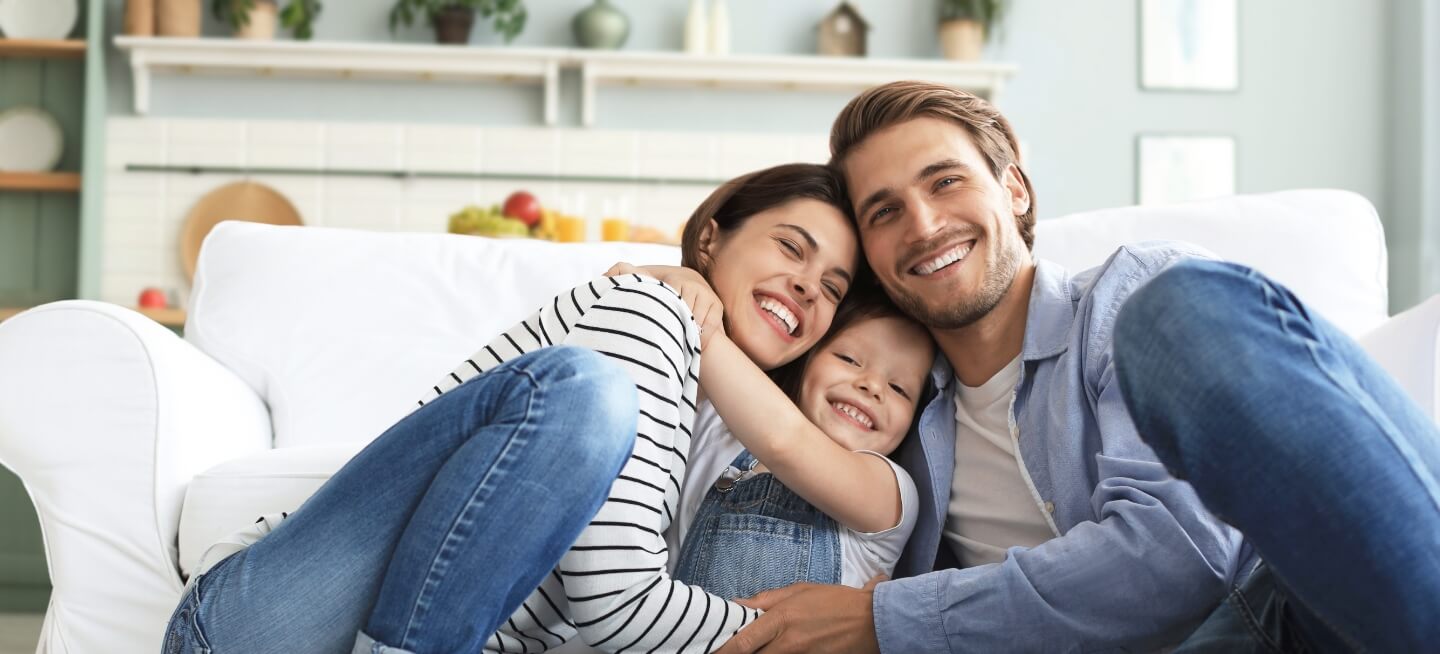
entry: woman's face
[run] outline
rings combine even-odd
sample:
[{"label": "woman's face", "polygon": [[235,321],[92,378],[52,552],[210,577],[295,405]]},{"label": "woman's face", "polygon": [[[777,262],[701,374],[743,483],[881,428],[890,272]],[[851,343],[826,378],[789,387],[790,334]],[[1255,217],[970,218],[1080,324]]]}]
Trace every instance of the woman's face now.
[{"label": "woman's face", "polygon": [[836,308],[848,290],[859,259],[858,241],[847,218],[836,208],[819,200],[800,198],[756,214],[728,233],[718,234],[710,248],[711,260],[709,280],[724,307],[727,335],[762,369],[770,370],[791,361],[810,349],[828,329]]}]

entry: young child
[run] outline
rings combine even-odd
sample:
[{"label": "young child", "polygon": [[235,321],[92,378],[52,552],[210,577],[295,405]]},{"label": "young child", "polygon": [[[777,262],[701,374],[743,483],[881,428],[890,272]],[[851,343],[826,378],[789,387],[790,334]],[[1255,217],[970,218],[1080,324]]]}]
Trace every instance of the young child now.
[{"label": "young child", "polygon": [[[918,502],[913,480],[887,456],[900,445],[912,424],[935,353],[929,332],[902,313],[877,288],[853,289],[836,315],[830,331],[799,364],[800,380],[785,392],[718,330],[707,336],[700,373],[703,401],[699,404],[687,478],[682,491],[677,527],[668,534],[674,577],[724,597],[750,597],[762,591],[799,582],[834,583],[862,587],[876,575],[890,574],[914,525]],[[777,328],[785,329],[783,318],[777,316]]]}]

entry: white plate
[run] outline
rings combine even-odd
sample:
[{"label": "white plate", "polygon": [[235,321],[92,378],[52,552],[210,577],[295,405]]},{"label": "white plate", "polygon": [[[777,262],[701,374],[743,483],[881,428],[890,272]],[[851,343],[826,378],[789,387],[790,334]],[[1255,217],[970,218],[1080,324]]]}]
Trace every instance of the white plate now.
[{"label": "white plate", "polygon": [[61,126],[52,115],[36,107],[15,107],[0,114],[0,171],[44,172],[52,170],[58,165],[63,152],[64,138]]},{"label": "white plate", "polygon": [[0,31],[9,38],[26,39],[64,39],[70,35],[78,18],[78,0],[0,0]]}]

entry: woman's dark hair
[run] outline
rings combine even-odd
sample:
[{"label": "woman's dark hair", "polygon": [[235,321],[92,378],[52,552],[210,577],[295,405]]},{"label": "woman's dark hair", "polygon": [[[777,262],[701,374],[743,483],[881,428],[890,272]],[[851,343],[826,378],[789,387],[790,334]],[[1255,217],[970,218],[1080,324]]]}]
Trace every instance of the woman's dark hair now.
[{"label": "woman's dark hair", "polygon": [[[695,211],[686,223],[681,240],[682,266],[698,271],[708,280],[713,259],[701,249],[701,236],[710,220],[714,219],[718,228],[717,239],[740,227],[752,216],[798,199],[813,199],[835,207],[846,219],[846,224],[854,233],[855,225],[842,176],[832,168],[817,164],[794,163],[780,165],[739,176],[720,185]],[[766,372],[783,389],[783,381],[793,377],[798,381],[805,357]],[[873,277],[862,257],[857,264],[854,284]]]},{"label": "woman's dark hair", "polygon": [[[711,260],[701,249],[701,236],[710,220],[714,219],[718,228],[717,237],[721,237],[743,225],[751,216],[798,199],[813,199],[833,206],[849,219],[852,213],[842,178],[835,170],[823,165],[796,163],[781,165],[745,174],[721,184],[697,208],[687,222],[681,237],[682,265],[696,270],[708,278]],[[854,220],[849,221],[853,231]]]}]

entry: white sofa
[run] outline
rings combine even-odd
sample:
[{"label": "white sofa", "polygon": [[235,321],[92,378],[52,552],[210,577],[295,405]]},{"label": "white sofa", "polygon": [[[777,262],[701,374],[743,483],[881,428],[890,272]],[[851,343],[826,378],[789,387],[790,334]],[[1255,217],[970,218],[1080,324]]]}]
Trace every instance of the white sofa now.
[{"label": "white sofa", "polygon": [[[266,512],[293,509],[357,450],[408,411],[421,391],[479,345],[552,294],[601,272],[615,260],[674,263],[679,252],[669,247],[607,244],[563,245],[430,234],[391,234],[224,223],[204,243],[184,340],[130,310],[92,301],[64,301],[39,307],[0,324],[0,461],[23,479],[40,514],[54,590],[42,635],[42,652],[154,652],[186,576],[207,544]],[[1440,298],[1386,322],[1386,252],[1376,211],[1361,197],[1340,191],[1294,191],[1162,208],[1125,208],[1041,221],[1036,254],[1078,269],[1098,263],[1120,243],[1159,238],[1185,239],[1274,275],[1348,333],[1361,338],[1433,417],[1437,409],[1436,359],[1440,356]]]}]

